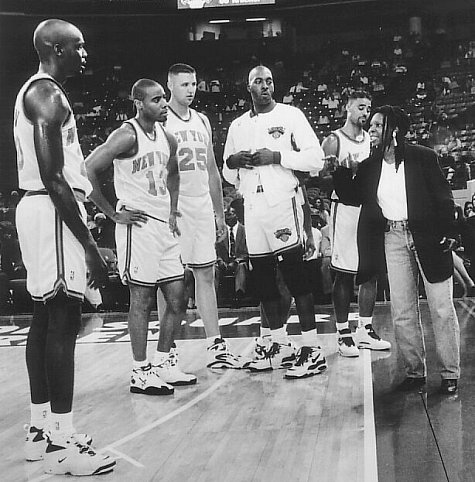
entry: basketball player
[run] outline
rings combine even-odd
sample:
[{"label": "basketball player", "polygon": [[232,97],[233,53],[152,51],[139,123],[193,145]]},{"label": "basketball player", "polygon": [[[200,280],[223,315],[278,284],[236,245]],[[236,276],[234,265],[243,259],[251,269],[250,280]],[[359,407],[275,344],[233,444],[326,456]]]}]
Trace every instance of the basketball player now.
[{"label": "basketball player", "polygon": [[27,192],[17,207],[16,220],[22,256],[27,272],[27,287],[34,301],[34,312],[26,347],[26,360],[30,384],[31,406],[31,420],[26,441],[26,458],[31,461],[44,459],[44,469],[49,474],[96,475],[112,471],[115,465],[113,458],[96,453],[89,445],[92,439],[84,434],[75,434],[72,410],[74,378],[74,355],[76,340],[81,324],[81,304],[87,284],[86,268],[89,272],[89,285],[96,287],[105,281],[106,266],[86,225],[86,214],[83,203],[91,189],[78,140],[75,121],[71,106],[61,85],[69,77],[83,71],[87,55],[82,34],[78,28],[62,20],[48,19],[39,24],[34,33],[34,45],[39,57],[39,70],[21,87],[16,100],[14,118],[14,135],[17,152],[19,187]]},{"label": "basketball player", "polygon": [[[184,276],[178,243],[174,236],[180,234],[177,225],[178,208],[179,176],[176,154],[176,139],[160,125],[167,117],[167,104],[163,87],[153,80],[140,79],[133,85],[131,94],[137,113],[135,117],[125,122],[109,136],[105,143],[94,150],[86,160],[86,166],[93,188],[90,198],[102,211],[116,223],[116,240],[119,270],[123,282],[127,284],[130,292],[130,304],[128,324],[134,361],[130,384],[130,392],[151,395],[171,395],[175,389],[170,385],[187,385],[196,383],[196,377],[182,372],[177,365],[177,355],[173,344],[174,332],[185,315],[184,292]],[[156,352],[151,363],[147,357],[147,341],[148,325],[158,286],[167,302],[160,324],[160,332]],[[119,200],[115,210],[101,191],[99,174],[114,165],[114,186]]]},{"label": "basketball player", "polygon": [[213,150],[211,127],[208,118],[190,107],[195,97],[197,83],[195,69],[187,64],[174,64],[169,68],[167,85],[171,93],[168,109],[169,113],[166,125],[168,130],[174,133],[178,144],[177,157],[180,173],[180,195],[179,202],[181,216],[178,221],[181,234],[180,241],[182,262],[192,268],[196,286],[196,304],[203,321],[208,345],[208,368],[243,368],[243,359],[231,353],[225,340],[221,337],[218,322],[218,313],[214,278],[215,274],[216,253],[215,244],[217,235],[218,241],[224,239],[226,232],[224,217],[221,177],[217,168]]},{"label": "basketball player", "polygon": [[[333,299],[338,335],[338,348],[340,355],[347,357],[359,357],[359,348],[366,348],[374,350],[390,350],[390,343],[380,338],[373,329],[372,318],[376,297],[376,277],[360,285],[358,298],[359,308],[358,326],[355,333],[356,345],[348,323],[348,318],[354,283],[354,277],[358,268],[357,229],[360,211],[360,207],[346,205],[338,201],[338,197],[333,193],[332,198],[331,221],[330,225],[332,244],[332,254],[331,267],[336,273],[333,288]],[[371,109],[371,99],[368,93],[361,91],[350,92],[346,105],[347,117],[343,127],[333,132],[324,140],[322,147],[326,156],[335,156],[338,163],[347,167],[360,162],[369,157],[370,151],[370,141],[368,133],[364,130],[364,126],[369,116]]]},{"label": "basketball player", "polygon": [[[292,170],[317,171],[324,167],[323,153],[317,137],[303,114],[296,108],[278,103],[273,99],[274,85],[271,71],[266,66],[258,66],[251,70],[248,77],[248,87],[252,100],[252,109],[233,121],[229,129],[224,151],[225,164],[223,174],[226,180],[238,187],[244,199],[247,243],[256,283],[256,291],[270,326],[272,337],[272,344],[263,359],[250,362],[249,367],[253,372],[291,366],[286,373],[285,378],[301,378],[318,374],[326,368],[326,362],[321,349],[318,345],[309,265],[304,262],[305,249],[303,239],[303,200],[298,191],[298,180]],[[303,345],[295,356],[293,346],[287,342],[285,329],[282,325],[282,302],[276,279],[276,259],[285,283],[294,298],[301,326]]]}]

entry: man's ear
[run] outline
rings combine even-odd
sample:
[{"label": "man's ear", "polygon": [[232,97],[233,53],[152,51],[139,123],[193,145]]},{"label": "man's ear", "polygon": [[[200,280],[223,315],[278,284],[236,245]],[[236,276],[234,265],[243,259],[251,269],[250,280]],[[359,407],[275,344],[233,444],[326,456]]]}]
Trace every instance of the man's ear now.
[{"label": "man's ear", "polygon": [[62,55],[64,50],[63,48],[60,44],[56,44],[53,46],[53,50],[57,56],[61,56]]}]

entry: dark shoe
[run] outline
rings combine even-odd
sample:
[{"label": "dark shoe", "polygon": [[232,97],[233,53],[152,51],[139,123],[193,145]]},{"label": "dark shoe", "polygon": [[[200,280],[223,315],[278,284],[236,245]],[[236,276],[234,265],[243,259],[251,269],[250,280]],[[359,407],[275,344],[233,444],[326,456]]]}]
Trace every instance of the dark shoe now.
[{"label": "dark shoe", "polygon": [[426,382],[426,378],[424,377],[420,377],[422,378],[406,378],[399,386],[398,384],[397,390],[405,392],[418,390],[424,386]]},{"label": "dark shoe", "polygon": [[440,389],[440,393],[447,394],[454,394],[457,390],[458,386],[458,380],[456,379],[443,379],[441,383]]}]

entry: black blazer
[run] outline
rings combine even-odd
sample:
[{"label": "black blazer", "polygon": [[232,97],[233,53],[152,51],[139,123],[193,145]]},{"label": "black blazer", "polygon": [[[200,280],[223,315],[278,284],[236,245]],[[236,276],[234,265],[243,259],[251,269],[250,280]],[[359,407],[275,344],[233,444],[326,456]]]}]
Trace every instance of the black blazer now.
[{"label": "black blazer", "polygon": [[[242,224],[238,222],[235,240],[235,259],[239,261],[242,260],[247,260],[249,257],[246,241],[245,228]],[[234,260],[230,259],[229,248],[229,230],[226,234],[222,241],[216,243],[216,251],[218,260],[220,259],[227,263]]]},{"label": "black blazer", "polygon": [[[437,155],[432,149],[415,145],[406,145],[404,165],[409,227],[413,235],[414,242],[424,274],[429,282],[438,282],[448,279],[453,273],[452,252],[443,253],[443,247],[439,244],[443,237],[455,237],[454,216],[455,207],[451,190],[439,165]],[[386,221],[377,202],[377,191],[381,174],[382,160],[371,156],[360,164],[356,175],[353,179],[350,169],[338,168],[334,174],[334,185],[340,201],[346,204],[362,206],[358,227],[358,241],[359,263],[357,282],[363,283],[375,275],[385,271],[386,267],[384,251],[384,236]]]}]

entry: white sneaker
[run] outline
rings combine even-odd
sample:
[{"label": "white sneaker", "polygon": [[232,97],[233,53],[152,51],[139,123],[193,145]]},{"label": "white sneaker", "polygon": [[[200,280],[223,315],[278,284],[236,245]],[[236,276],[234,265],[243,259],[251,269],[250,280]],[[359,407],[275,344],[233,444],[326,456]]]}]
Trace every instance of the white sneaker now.
[{"label": "white sneaker", "polygon": [[150,363],[146,367],[132,370],[130,385],[130,392],[149,395],[168,395],[173,394],[174,388],[163,381],[152,368]]},{"label": "white sneaker", "polygon": [[291,379],[310,377],[323,372],[327,367],[326,360],[322,353],[321,347],[302,346],[298,351],[296,357],[296,361],[293,366],[289,368],[283,378]]},{"label": "white sneaker", "polygon": [[96,453],[90,446],[81,444],[75,441],[73,436],[62,441],[49,441],[44,456],[44,472],[52,474],[65,475],[65,474],[78,476],[95,475],[109,473],[114,469],[116,462],[112,457],[105,455]]},{"label": "white sneaker", "polygon": [[272,369],[287,368],[291,367],[296,359],[296,348],[292,341],[289,339],[287,343],[281,344],[282,343],[273,342],[261,358],[254,360],[246,366],[248,369],[253,372],[267,371]]},{"label": "white sneaker", "polygon": [[209,347],[207,348],[208,354],[208,361],[207,368],[227,368],[240,369],[249,362],[245,358],[231,353],[227,344],[226,341],[220,338],[216,338],[214,343]]},{"label": "white sneaker", "polygon": [[[24,428],[27,432],[24,450],[25,450],[25,457],[27,461],[36,461],[43,460],[48,443],[48,432],[44,429],[40,429],[30,425],[25,425]],[[84,445],[90,445],[92,442],[92,438],[86,434],[77,433],[72,435],[74,440]]]},{"label": "white sneaker", "polygon": [[364,348],[372,350],[389,350],[391,347],[391,343],[387,341],[381,339],[376,333],[373,328],[371,324],[356,329],[355,338],[356,344],[358,348]]},{"label": "white sneaker", "polygon": [[338,336],[338,350],[340,355],[344,357],[359,357],[359,351],[357,347],[354,342],[352,334],[351,335],[351,330],[347,328],[337,332]]},{"label": "white sneaker", "polygon": [[196,376],[182,372],[178,366],[178,353],[175,347],[172,347],[166,360],[161,365],[152,365],[152,368],[161,379],[170,385],[175,386],[182,386],[196,384],[197,380]]}]

